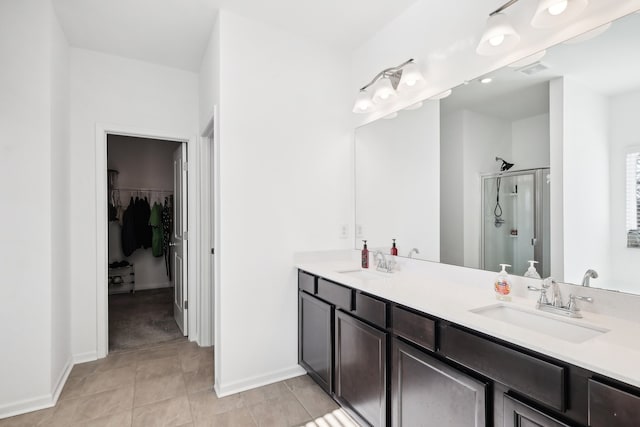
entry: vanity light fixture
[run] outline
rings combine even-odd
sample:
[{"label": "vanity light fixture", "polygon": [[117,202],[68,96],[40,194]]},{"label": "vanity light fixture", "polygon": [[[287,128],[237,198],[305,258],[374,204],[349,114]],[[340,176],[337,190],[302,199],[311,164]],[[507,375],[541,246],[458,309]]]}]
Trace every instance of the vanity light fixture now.
[{"label": "vanity light fixture", "polygon": [[491,55],[503,53],[509,51],[519,43],[520,39],[519,35],[509,21],[508,15],[500,12],[518,0],[513,0],[490,14],[486,24],[486,27],[476,51],[479,55]]},{"label": "vanity light fixture", "polygon": [[485,77],[478,80],[483,84],[488,84],[492,82],[494,80],[490,77]]},{"label": "vanity light fixture", "polygon": [[530,24],[535,28],[548,28],[564,24],[578,16],[588,5],[588,0],[540,0],[534,16]]},{"label": "vanity light fixture", "polygon": [[397,97],[397,90],[404,91],[408,91],[415,87],[419,86],[424,82],[424,78],[417,65],[415,64],[412,58],[395,67],[391,67],[384,70],[379,73],[366,85],[361,88],[354,105],[353,113],[370,113],[376,109],[376,104],[382,104],[387,103]]},{"label": "vanity light fixture", "polygon": [[[514,48],[520,42],[520,36],[509,20],[508,16],[503,12],[508,8],[520,0],[510,0],[501,6],[490,14],[476,51],[480,55],[492,55],[504,53]],[[538,5],[534,16],[531,21],[531,25],[535,28],[547,28],[564,24],[570,21],[580,14],[588,5],[588,0],[538,0]]]}]

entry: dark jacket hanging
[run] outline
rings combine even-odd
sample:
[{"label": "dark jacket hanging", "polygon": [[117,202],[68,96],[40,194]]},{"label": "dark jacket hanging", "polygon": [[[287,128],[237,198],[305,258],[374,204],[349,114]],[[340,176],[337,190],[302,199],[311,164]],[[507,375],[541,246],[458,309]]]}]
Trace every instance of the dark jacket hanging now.
[{"label": "dark jacket hanging", "polygon": [[132,197],[128,206],[123,215],[123,222],[121,234],[122,247],[124,255],[128,257],[134,252],[137,247],[137,243],[135,229],[135,203]]},{"label": "dark jacket hanging", "polygon": [[150,208],[148,201],[146,199],[136,198],[134,212],[134,221],[135,225],[134,227],[136,239],[136,247],[149,248],[151,247],[151,236],[152,232],[149,224]]}]

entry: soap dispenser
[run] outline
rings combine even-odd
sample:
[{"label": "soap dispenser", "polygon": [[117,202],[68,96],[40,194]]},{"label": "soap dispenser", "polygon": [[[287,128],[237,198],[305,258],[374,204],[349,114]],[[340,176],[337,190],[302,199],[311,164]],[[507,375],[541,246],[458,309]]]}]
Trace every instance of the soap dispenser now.
[{"label": "soap dispenser", "polygon": [[537,271],[534,265],[538,263],[538,262],[534,260],[530,260],[528,261],[530,265],[526,272],[525,271],[524,277],[539,279],[541,279],[541,277]]},{"label": "soap dispenser", "polygon": [[511,289],[511,285],[508,274],[505,267],[511,267],[511,265],[505,264],[500,264],[501,268],[502,268],[495,280],[494,287],[497,299],[504,301],[510,301],[511,297],[509,296]]},{"label": "soap dispenser", "polygon": [[391,255],[393,256],[397,256],[398,254],[398,250],[396,246],[396,239],[392,239],[393,242],[392,245],[390,252]]},{"label": "soap dispenser", "polygon": [[361,267],[364,268],[368,268],[369,266],[369,252],[367,246],[367,241],[363,239],[364,244],[363,248],[361,252]]}]

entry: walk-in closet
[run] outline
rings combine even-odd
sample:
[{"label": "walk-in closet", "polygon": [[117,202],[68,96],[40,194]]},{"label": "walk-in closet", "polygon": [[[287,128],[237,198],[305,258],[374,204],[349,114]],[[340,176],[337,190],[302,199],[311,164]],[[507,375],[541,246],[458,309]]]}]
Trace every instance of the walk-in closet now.
[{"label": "walk-in closet", "polygon": [[108,135],[107,148],[109,213],[108,236],[108,308],[109,351],[132,349],[168,341],[182,337],[183,333],[174,318],[174,289],[176,276],[174,259],[175,187],[180,177],[176,177],[175,161],[181,150],[181,143],[177,142],[118,135]]}]

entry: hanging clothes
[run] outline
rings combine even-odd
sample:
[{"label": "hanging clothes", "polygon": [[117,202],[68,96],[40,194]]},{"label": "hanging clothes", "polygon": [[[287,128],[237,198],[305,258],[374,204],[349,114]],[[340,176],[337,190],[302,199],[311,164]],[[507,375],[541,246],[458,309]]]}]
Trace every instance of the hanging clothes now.
[{"label": "hanging clothes", "polygon": [[132,197],[128,206],[123,215],[123,222],[121,234],[122,246],[123,254],[128,257],[134,252],[137,247],[137,242],[135,228],[135,203],[133,197]]},{"label": "hanging clothes", "polygon": [[152,242],[151,246],[152,250],[152,255],[155,257],[161,257],[164,253],[164,240],[162,222],[162,214],[163,208],[160,204],[156,202],[153,206],[150,213],[149,224],[152,229]]},{"label": "hanging clothes", "polygon": [[134,216],[136,243],[137,248],[141,247],[146,249],[151,247],[152,233],[151,227],[149,225],[150,207],[146,197],[144,199],[136,197],[135,203]]},{"label": "hanging clothes", "polygon": [[169,197],[165,197],[164,205],[162,211],[162,219],[163,241],[163,250],[165,257],[165,262],[167,275],[171,280],[171,263],[170,248],[169,243],[171,242],[172,226],[172,203],[169,203]]}]

